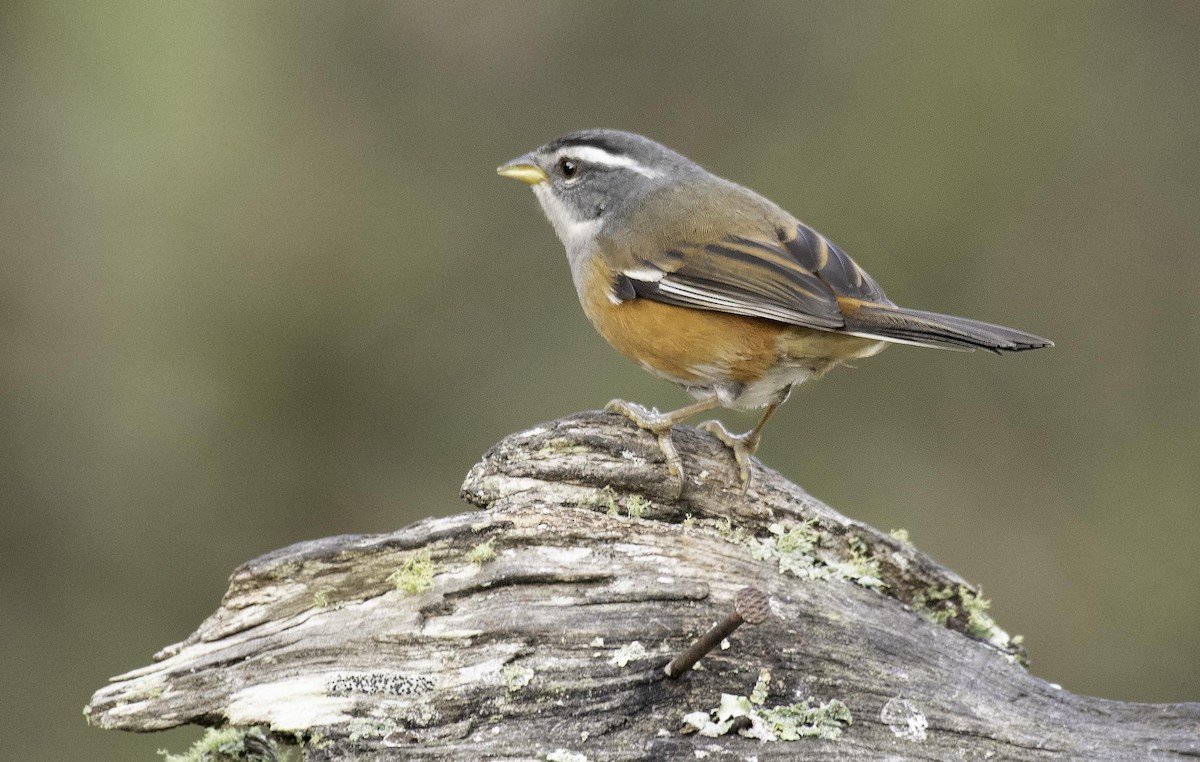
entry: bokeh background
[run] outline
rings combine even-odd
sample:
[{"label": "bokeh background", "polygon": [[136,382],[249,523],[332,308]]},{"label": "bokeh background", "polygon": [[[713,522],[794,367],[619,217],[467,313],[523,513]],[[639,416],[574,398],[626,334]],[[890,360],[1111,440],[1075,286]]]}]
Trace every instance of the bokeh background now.
[{"label": "bokeh background", "polygon": [[153,760],[156,747],[186,748],[198,730],[141,737],[88,729],[79,712],[95,688],[188,634],[216,605],[236,564],[294,541],[337,533],[389,531],[425,516],[462,511],[456,491],[467,468],[502,435],[618,397],[671,408],[686,397],[622,359],[591,331],[576,302],[561,249],[526,188],[493,174],[497,164],[575,127],[612,126],[643,132],[774,199],[845,247],[902,303],[1011,324],[1054,338],[1056,349],[1003,358],[898,348],[798,391],[768,429],[761,458],[845,513],[884,528],[906,527],[917,545],[983,587],[1002,627],[1025,634],[1035,673],[1077,692],[1138,701],[1200,700],[1200,462],[1200,306],[1200,6],[1192,2],[801,2],[57,3],[7,2],[0,13],[0,631],[5,753],[22,760]]}]

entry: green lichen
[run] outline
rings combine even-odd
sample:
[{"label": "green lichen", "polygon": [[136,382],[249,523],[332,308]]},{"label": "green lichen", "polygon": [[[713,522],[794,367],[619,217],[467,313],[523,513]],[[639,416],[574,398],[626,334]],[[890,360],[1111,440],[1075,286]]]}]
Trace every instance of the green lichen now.
[{"label": "green lichen", "polygon": [[758,679],[749,697],[749,701],[756,706],[762,706],[765,702],[768,695],[772,676],[770,670],[766,668],[761,668]]},{"label": "green lichen", "polygon": [[397,723],[389,719],[377,718],[354,718],[347,724],[348,740],[352,742],[368,739],[383,738],[401,729]]},{"label": "green lichen", "polygon": [[992,639],[997,629],[995,622],[985,612],[990,606],[990,602],[965,587],[960,587],[961,608],[966,616],[966,632],[971,636],[982,639]]},{"label": "green lichen", "polygon": [[718,534],[731,542],[738,544],[747,544],[752,538],[743,527],[735,527],[729,517],[721,517],[714,523],[713,527]]},{"label": "green lichen", "polygon": [[626,512],[632,518],[641,518],[647,509],[652,508],[652,502],[640,495],[632,495],[626,499]]},{"label": "green lichen", "polygon": [[606,514],[610,516],[618,516],[621,511],[617,502],[617,493],[611,485],[605,485],[601,491],[597,499],[597,505],[605,509]]},{"label": "green lichen", "polygon": [[466,556],[469,563],[476,565],[481,565],[495,558],[496,554],[494,547],[494,537],[487,540],[476,544],[471,547]]},{"label": "green lichen", "polygon": [[821,535],[813,526],[812,522],[805,522],[786,528],[777,523],[770,525],[768,529],[775,538],[776,549],[781,556],[794,556],[804,554],[810,554],[821,544]]},{"label": "green lichen", "polygon": [[803,522],[789,527],[776,523],[768,527],[770,534],[764,538],[747,538],[742,540],[749,546],[753,557],[760,560],[777,560],[780,572],[807,579],[848,579],[864,587],[877,588],[884,587],[878,562],[871,554],[867,543],[857,535],[848,539],[849,556],[840,556],[822,546],[824,539],[812,522]]},{"label": "green lichen", "polygon": [[597,493],[591,491],[573,496],[568,502],[577,507],[600,508],[609,516],[616,517],[622,515],[622,507],[625,514],[633,518],[639,518],[654,505],[650,500],[640,495],[631,495],[625,498],[623,507],[618,492],[610,485],[606,485]]},{"label": "green lichen", "polygon": [[949,586],[928,588],[917,593],[909,604],[931,622],[943,626],[952,621],[960,622],[964,631],[970,636],[991,642],[1002,647],[1020,647],[1020,640],[1016,638],[1010,639],[985,612],[991,603],[967,587],[961,585],[956,588]]},{"label": "green lichen", "polygon": [[755,560],[777,560],[780,572],[791,574],[798,577],[814,579],[828,579],[832,577],[832,571],[817,557],[816,552],[821,536],[807,523],[798,524],[786,529],[780,524],[776,523],[769,526],[770,536],[763,538],[748,538],[747,543]]},{"label": "green lichen", "polygon": [[902,528],[890,530],[889,535],[893,538],[904,543],[910,543],[909,530]]},{"label": "green lichen", "polygon": [[516,664],[508,664],[501,671],[501,675],[509,692],[511,693],[519,691],[528,685],[532,680],[535,674],[532,669]]},{"label": "green lichen", "polygon": [[815,737],[828,740],[840,739],[844,728],[854,721],[848,706],[836,699],[815,705],[810,697],[804,701],[763,710],[762,714],[773,734],[783,741],[794,741],[806,737]]},{"label": "green lichen", "polygon": [[184,754],[171,754],[165,750],[158,751],[165,762],[244,762],[284,760],[290,757],[287,751],[271,740],[257,726],[250,728],[229,727],[220,729],[210,729]]},{"label": "green lichen", "polygon": [[910,605],[930,621],[941,626],[945,625],[952,619],[959,615],[959,611],[953,600],[955,593],[953,588],[947,586],[942,588],[934,587],[927,588],[917,593],[913,598]]},{"label": "green lichen", "polygon": [[847,543],[851,553],[850,559],[842,564],[841,574],[849,579],[864,587],[881,588],[885,586],[881,578],[881,572],[878,561],[874,558],[866,541],[861,536],[855,535],[850,537]]},{"label": "green lichen", "polygon": [[690,513],[686,513],[684,518],[682,522],[682,526],[684,530],[690,529],[694,527],[696,523],[696,519],[694,515]]},{"label": "green lichen", "polygon": [[428,550],[423,550],[405,559],[401,567],[390,575],[387,581],[400,591],[412,595],[419,594],[432,589],[434,576],[439,572],[439,565],[434,562]]},{"label": "green lichen", "polygon": [[[718,708],[709,712],[692,712],[683,718],[683,733],[696,732],[709,737],[717,737],[727,734],[735,725],[735,720],[743,717],[738,734],[765,741],[796,741],[809,736],[833,741],[841,737],[845,727],[853,723],[852,713],[844,703],[834,698],[820,704],[810,697],[800,702],[767,708],[755,704],[754,692],[750,697],[723,693]],[[765,694],[765,690],[760,691],[757,683],[754,691]]]}]

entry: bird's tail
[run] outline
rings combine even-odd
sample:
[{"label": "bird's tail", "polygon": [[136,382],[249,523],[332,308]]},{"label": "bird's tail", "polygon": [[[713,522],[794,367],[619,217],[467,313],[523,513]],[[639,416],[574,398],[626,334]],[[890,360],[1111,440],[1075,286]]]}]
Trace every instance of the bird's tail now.
[{"label": "bird's tail", "polygon": [[1011,328],[961,317],[890,306],[864,304],[845,316],[845,331],[854,335],[891,342],[964,351],[987,349],[995,352],[1020,351],[1053,346],[1053,342],[1041,337]]}]

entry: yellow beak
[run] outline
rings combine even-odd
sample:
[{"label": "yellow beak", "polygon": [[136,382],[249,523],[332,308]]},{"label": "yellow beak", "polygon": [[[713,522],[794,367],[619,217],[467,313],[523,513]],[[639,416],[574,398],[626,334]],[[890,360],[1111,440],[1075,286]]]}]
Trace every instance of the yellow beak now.
[{"label": "yellow beak", "polygon": [[518,180],[528,185],[533,186],[548,180],[547,174],[539,167],[531,163],[517,162],[504,165],[497,169],[497,173],[502,176]]}]

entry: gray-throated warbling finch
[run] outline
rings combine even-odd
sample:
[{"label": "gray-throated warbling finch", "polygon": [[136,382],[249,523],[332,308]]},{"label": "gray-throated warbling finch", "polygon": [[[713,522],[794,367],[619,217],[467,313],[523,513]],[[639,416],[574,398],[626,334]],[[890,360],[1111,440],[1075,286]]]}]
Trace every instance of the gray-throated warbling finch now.
[{"label": "gray-throated warbling finch", "polygon": [[1049,340],[1017,330],[971,319],[898,307],[866,272],[836,245],[771,201],[742,186],[716,176],[685,157],[643,136],[615,130],[590,129],[563,136],[498,168],[498,173],[530,185],[566,250],[576,290],[587,318],[611,345],[650,372],[678,384],[697,401],[667,414],[615,399],[608,405],[657,435],[671,472],[683,484],[682,466],[669,437],[670,426],[718,405],[736,410],[765,409],[760,420],[748,433],[733,436],[716,420],[701,425],[732,448],[744,485],[749,481],[749,458],[756,451],[764,424],[796,385],[849,361],[871,356],[893,343],[959,350],[1021,351],[1053,345]]}]

